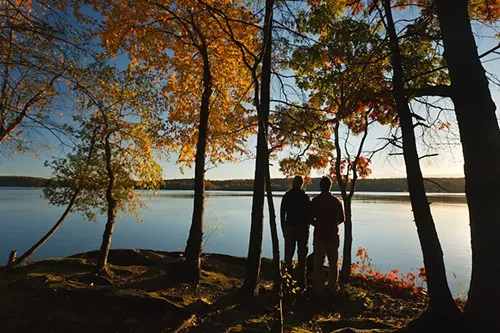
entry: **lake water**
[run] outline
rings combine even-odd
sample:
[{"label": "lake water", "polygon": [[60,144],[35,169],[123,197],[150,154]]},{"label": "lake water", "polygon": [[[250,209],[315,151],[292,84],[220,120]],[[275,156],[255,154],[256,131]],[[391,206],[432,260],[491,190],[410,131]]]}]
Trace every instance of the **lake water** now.
[{"label": "lake water", "polygon": [[[397,268],[402,272],[415,271],[424,265],[407,193],[360,193],[353,198],[353,253],[360,246],[365,246],[374,265],[383,273]],[[117,222],[112,240],[112,248],[141,248],[171,251],[183,250],[188,235],[192,210],[192,191],[160,191],[156,196],[144,200],[150,209],[141,212],[142,222],[138,222],[130,215],[122,216]],[[21,254],[49,230],[59,217],[65,207],[53,207],[43,198],[41,189],[23,188],[0,188],[0,262],[6,262],[10,251],[15,248]],[[430,195],[431,207],[443,249],[450,287],[455,295],[466,292],[470,279],[471,263],[470,235],[467,208],[464,195]],[[216,230],[207,232],[204,251],[246,256],[249,243],[251,192],[209,192],[207,196],[205,214],[206,224]],[[100,217],[96,223],[87,221],[81,215],[71,214],[60,230],[34,255],[33,260],[45,258],[66,256],[99,248],[106,218]],[[269,227],[266,222],[264,235],[263,256],[272,257]],[[283,193],[276,193],[275,202],[278,208]],[[284,241],[280,238],[281,248]]]}]

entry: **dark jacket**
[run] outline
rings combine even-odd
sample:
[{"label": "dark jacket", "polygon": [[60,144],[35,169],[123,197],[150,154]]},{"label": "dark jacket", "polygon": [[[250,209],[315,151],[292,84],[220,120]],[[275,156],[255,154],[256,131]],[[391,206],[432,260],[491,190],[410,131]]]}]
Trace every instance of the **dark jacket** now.
[{"label": "dark jacket", "polygon": [[338,225],[344,221],[344,214],[341,202],[329,192],[324,192],[312,199],[311,205],[309,222],[315,227],[314,233],[314,237],[317,237],[322,240],[327,241],[333,241],[338,240],[338,236],[339,230]]},{"label": "dark jacket", "polygon": [[286,193],[282,199],[281,204],[280,211],[281,223],[282,229],[287,226],[308,226],[308,220],[310,201],[309,197],[303,190],[299,189],[291,189]]}]

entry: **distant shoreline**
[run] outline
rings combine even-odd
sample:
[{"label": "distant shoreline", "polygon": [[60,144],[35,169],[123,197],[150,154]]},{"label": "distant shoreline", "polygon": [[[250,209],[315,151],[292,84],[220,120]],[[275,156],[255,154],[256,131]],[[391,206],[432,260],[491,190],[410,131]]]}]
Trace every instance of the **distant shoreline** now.
[{"label": "distant shoreline", "polygon": [[[408,192],[406,178],[386,178],[372,179],[368,179],[359,179],[356,188],[356,192]],[[426,191],[436,193],[465,193],[465,185],[464,178],[453,178],[430,178],[425,183]],[[251,191],[253,188],[253,179],[234,179],[230,180],[206,180],[205,186],[206,190],[227,191]],[[49,183],[49,178],[20,176],[0,176],[0,187],[44,187]],[[165,180],[160,189],[173,190],[194,190],[194,179],[171,179]],[[284,178],[272,179],[273,190],[278,191],[285,191],[289,189],[291,180]],[[307,185],[307,190],[314,191],[319,188],[318,186],[319,178],[313,178],[312,183]],[[332,191],[339,191],[338,187],[334,186]]]}]

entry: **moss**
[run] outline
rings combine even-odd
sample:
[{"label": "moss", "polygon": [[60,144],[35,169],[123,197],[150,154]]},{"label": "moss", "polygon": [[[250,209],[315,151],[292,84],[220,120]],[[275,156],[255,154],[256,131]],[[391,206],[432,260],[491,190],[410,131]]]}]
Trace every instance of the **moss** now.
[{"label": "moss", "polygon": [[122,266],[109,264],[108,267],[108,271],[112,272],[114,276],[127,276],[131,275],[142,274],[148,271],[147,267],[135,265],[136,266]]},{"label": "moss", "polygon": [[228,288],[234,286],[235,282],[239,281],[238,280],[234,278],[229,277],[223,274],[212,271],[202,271],[200,282],[200,284],[204,284],[208,285],[217,286],[224,289],[224,288]]},{"label": "moss", "polygon": [[48,259],[36,262],[35,263],[19,267],[19,269],[35,273],[46,273],[68,275],[68,274],[86,272],[90,270],[93,270],[95,266],[86,259],[76,258],[63,258],[59,259]]},{"label": "moss", "polygon": [[308,330],[300,328],[292,327],[288,327],[288,328],[290,332],[291,333],[313,333],[309,330]]}]

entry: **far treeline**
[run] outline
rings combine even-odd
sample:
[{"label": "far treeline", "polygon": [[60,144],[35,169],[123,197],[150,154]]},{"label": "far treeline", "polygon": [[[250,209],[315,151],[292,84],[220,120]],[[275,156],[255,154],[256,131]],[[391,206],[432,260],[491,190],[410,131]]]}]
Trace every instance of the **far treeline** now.
[{"label": "far treeline", "polygon": [[[403,178],[383,178],[379,179],[359,179],[356,186],[356,191],[379,192],[408,192],[407,180]],[[429,178],[425,185],[426,192],[451,193],[464,193],[464,178]],[[205,185],[207,190],[244,191],[251,191],[253,187],[253,179],[233,179],[231,180],[206,180]],[[162,189],[179,190],[190,190],[194,189],[194,179],[175,179],[173,180],[165,180]],[[285,191],[290,189],[291,180],[284,178],[272,179],[272,186],[275,191]],[[320,178],[313,178],[310,184],[305,185],[306,191],[319,191],[319,184]],[[333,191],[339,191],[338,183],[333,186]]]},{"label": "far treeline", "polygon": [[[356,185],[356,191],[377,192],[407,192],[408,190],[406,178],[382,178],[378,179],[360,179]],[[464,178],[429,178],[425,185],[427,192],[448,193],[464,193]],[[205,186],[207,190],[240,191],[251,191],[253,188],[253,179],[232,179],[230,180],[205,180]],[[11,187],[45,187],[49,180],[45,178],[35,177],[7,176],[0,176],[0,186]],[[166,190],[194,190],[194,179],[173,179],[164,181],[160,188]],[[273,189],[280,191],[287,191],[290,187],[290,179],[282,178],[272,180]],[[306,185],[306,190],[311,191],[317,191],[319,188],[319,182],[320,178],[312,178],[311,183]],[[332,190],[337,191],[340,189],[336,183]]]}]

